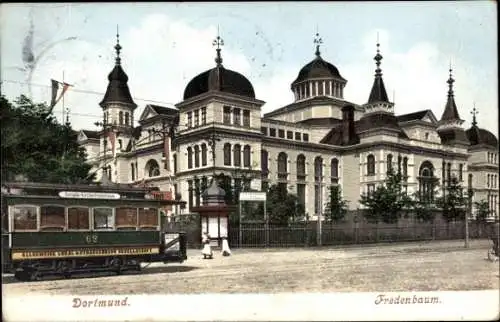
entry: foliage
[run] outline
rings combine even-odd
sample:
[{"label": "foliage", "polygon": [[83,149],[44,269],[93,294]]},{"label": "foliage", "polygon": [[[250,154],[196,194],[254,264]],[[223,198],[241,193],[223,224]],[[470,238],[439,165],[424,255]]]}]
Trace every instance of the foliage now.
[{"label": "foliage", "polygon": [[401,173],[395,173],[392,171],[388,171],[384,184],[378,185],[372,193],[363,194],[361,195],[360,204],[365,207],[364,216],[370,222],[396,223],[402,216],[403,212],[413,207],[413,201],[402,188],[402,177]]},{"label": "foliage", "polygon": [[340,186],[336,185],[332,185],[330,188],[329,200],[328,200],[325,211],[325,215],[328,220],[335,223],[339,222],[343,220],[347,212],[347,201],[343,199]]},{"label": "foliage", "polygon": [[[415,217],[418,221],[429,222],[433,222],[438,211],[438,207],[436,205],[435,200],[431,199],[424,195],[422,191],[417,191],[412,197],[412,203],[413,213]],[[439,194],[439,190],[438,183],[439,179],[434,177],[433,180],[433,191],[432,196],[435,196]]]},{"label": "foliage", "polygon": [[286,225],[292,222],[300,221],[304,218],[305,212],[304,206],[299,201],[297,196],[289,193],[282,186],[274,184],[270,186],[267,192],[267,200],[266,204],[268,217],[270,223],[281,225]]},{"label": "foliage", "polygon": [[464,189],[461,185],[458,179],[453,175],[448,185],[445,189],[445,195],[438,198],[436,203],[442,210],[443,219],[444,217],[448,222],[460,220],[464,220],[467,209],[468,200],[466,194],[464,194]]},{"label": "foliage", "polygon": [[18,176],[23,176],[27,181],[54,183],[78,183],[89,182],[94,179],[95,174],[89,175],[91,167],[86,161],[86,150],[77,143],[77,134],[69,124],[63,125],[59,124],[54,116],[52,110],[45,104],[35,103],[22,94],[12,105],[4,96],[0,97],[2,125],[1,131],[2,163],[2,179],[6,181],[14,180]]},{"label": "foliage", "polygon": [[485,223],[491,212],[489,208],[489,205],[487,200],[482,200],[475,202],[476,214],[476,221],[480,223]]}]

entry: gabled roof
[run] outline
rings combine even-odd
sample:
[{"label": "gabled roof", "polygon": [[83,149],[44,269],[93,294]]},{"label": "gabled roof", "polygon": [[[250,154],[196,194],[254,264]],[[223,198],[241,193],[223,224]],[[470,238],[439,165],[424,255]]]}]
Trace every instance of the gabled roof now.
[{"label": "gabled roof", "polygon": [[139,121],[143,121],[153,117],[161,115],[162,116],[168,116],[175,117],[179,113],[178,109],[169,107],[159,106],[161,105],[147,104],[140,116]]},{"label": "gabled roof", "polygon": [[428,110],[424,110],[410,113],[397,116],[397,119],[399,123],[409,122],[414,121],[419,121],[423,120],[427,116],[431,119],[432,123],[437,123],[437,120],[435,116],[431,110],[427,109]]},{"label": "gabled roof", "polygon": [[79,131],[75,133],[77,136],[78,141],[82,142],[83,141],[91,140],[96,141],[94,140],[99,140],[99,131],[95,131],[82,129],[82,130]]}]

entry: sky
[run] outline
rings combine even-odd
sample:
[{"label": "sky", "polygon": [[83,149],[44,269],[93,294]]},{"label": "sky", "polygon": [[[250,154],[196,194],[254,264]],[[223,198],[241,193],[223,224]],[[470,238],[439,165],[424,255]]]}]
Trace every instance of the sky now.
[{"label": "sky", "polygon": [[[406,2],[270,2],[225,3],[221,2],[175,3],[86,3],[2,4],[0,11],[1,40],[0,44],[1,90],[11,100],[23,93],[38,102],[50,102],[52,78],[73,85],[54,109],[60,120],[64,109],[69,109],[70,121],[76,129],[98,130],[93,122],[102,121],[102,110],[98,104],[102,99],[108,83],[107,76],[114,66],[117,25],[119,29],[122,65],[129,77],[129,88],[138,106],[134,115],[136,121],[147,104],[171,106],[182,101],[185,86],[195,76],[214,67],[215,49],[212,45],[218,31],[223,40],[222,55],[224,67],[245,75],[253,84],[257,98],[267,102],[262,108],[263,114],[294,102],[290,86],[302,67],[313,59],[315,50],[314,38],[317,31],[323,42],[320,49],[323,58],[336,66],[347,82],[343,98],[358,104],[366,104],[374,78],[377,34],[383,58],[381,67],[389,98],[395,102],[395,114],[400,115],[430,108],[437,118],[441,118],[447,97],[450,63],[453,70],[455,98],[465,128],[470,127],[473,105],[479,112],[477,116],[478,125],[498,135],[497,4],[492,1]],[[31,21],[33,25],[32,46],[28,40]]]}]

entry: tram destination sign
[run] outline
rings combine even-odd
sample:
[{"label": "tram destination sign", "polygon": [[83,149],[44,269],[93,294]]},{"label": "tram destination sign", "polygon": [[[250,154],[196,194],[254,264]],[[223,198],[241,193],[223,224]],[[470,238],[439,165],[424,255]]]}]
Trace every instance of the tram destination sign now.
[{"label": "tram destination sign", "polygon": [[239,196],[239,200],[242,201],[266,201],[266,193],[264,192],[241,192]]},{"label": "tram destination sign", "polygon": [[92,192],[88,192],[68,191],[62,191],[58,193],[61,198],[85,199],[120,199],[120,195],[116,193],[112,193]]}]

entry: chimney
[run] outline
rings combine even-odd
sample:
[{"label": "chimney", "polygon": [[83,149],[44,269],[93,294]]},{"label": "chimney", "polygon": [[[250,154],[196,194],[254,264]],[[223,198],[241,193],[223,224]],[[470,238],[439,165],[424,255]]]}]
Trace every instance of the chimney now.
[{"label": "chimney", "polygon": [[347,105],[342,108],[342,145],[348,145],[352,138],[354,134],[354,107],[351,105]]}]

